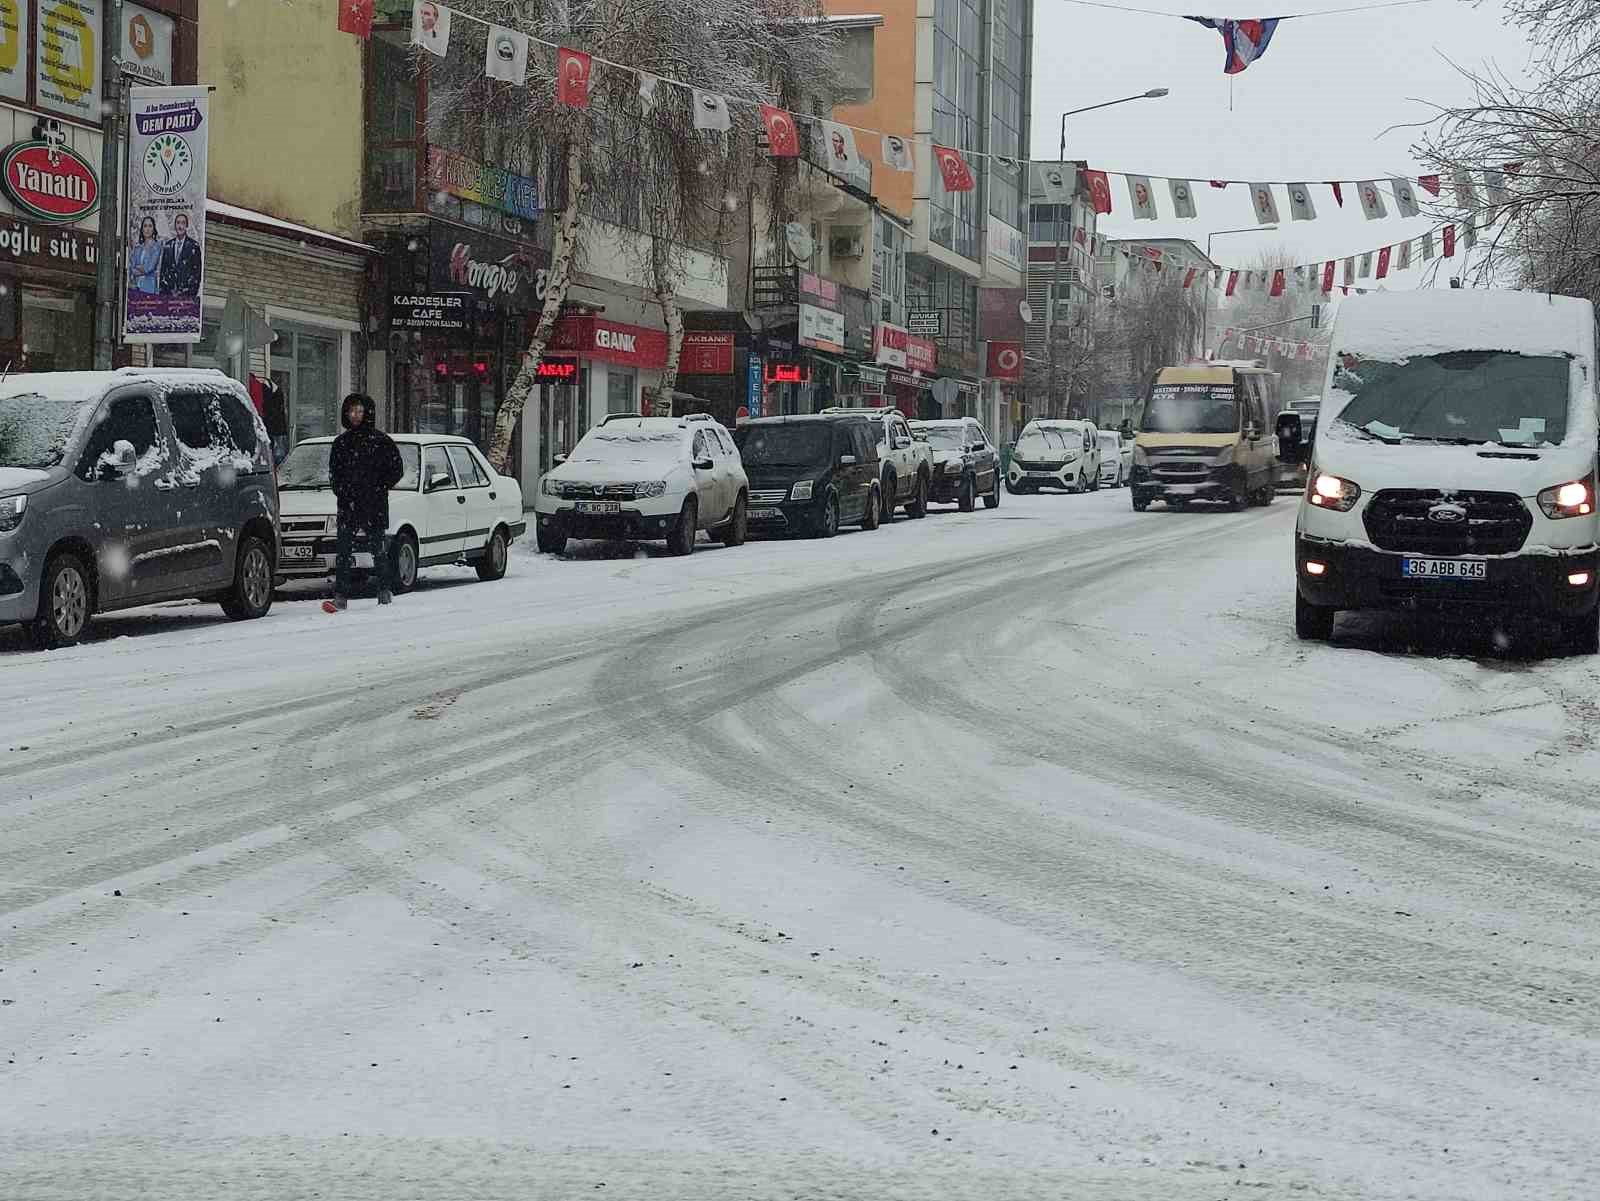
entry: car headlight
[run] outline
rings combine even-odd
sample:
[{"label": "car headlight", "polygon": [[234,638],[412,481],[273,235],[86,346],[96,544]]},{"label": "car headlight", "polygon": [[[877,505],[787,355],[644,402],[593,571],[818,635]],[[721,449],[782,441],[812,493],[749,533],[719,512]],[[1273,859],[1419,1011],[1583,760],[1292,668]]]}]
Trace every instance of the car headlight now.
[{"label": "car headlight", "polygon": [[560,498],[564,493],[561,483],[546,475],[540,482],[540,490],[543,495]]},{"label": "car headlight", "polygon": [[[1593,474],[1585,479],[1565,483],[1545,489],[1538,494],[1537,503],[1548,518],[1559,519],[1589,515],[1595,512],[1595,479]],[[0,501],[0,529],[6,528],[4,524],[4,501]]]},{"label": "car headlight", "polygon": [[1220,449],[1212,460],[1213,465],[1221,466],[1229,464],[1234,460],[1236,447],[1233,444]]},{"label": "car headlight", "polygon": [[804,501],[812,499],[815,480],[807,480],[796,483],[791,489],[790,498],[795,501]]},{"label": "car headlight", "polygon": [[1340,512],[1350,511],[1361,496],[1361,488],[1354,482],[1327,473],[1317,473],[1312,477],[1307,489],[1307,500],[1311,505]]},{"label": "car headlight", "polygon": [[8,497],[0,498],[0,532],[8,532],[14,530],[20,525],[27,506],[28,497],[24,495],[16,495]]},{"label": "car headlight", "polygon": [[635,489],[635,497],[640,498],[656,498],[665,494],[667,486],[666,480],[659,480],[636,484]]},{"label": "car headlight", "polygon": [[1136,444],[1133,450],[1133,462],[1135,466],[1147,467],[1149,464],[1148,456],[1144,449]]},{"label": "car headlight", "polygon": [[1074,463],[1080,457],[1078,453],[1074,452],[1065,455],[1063,461],[1066,464]]}]

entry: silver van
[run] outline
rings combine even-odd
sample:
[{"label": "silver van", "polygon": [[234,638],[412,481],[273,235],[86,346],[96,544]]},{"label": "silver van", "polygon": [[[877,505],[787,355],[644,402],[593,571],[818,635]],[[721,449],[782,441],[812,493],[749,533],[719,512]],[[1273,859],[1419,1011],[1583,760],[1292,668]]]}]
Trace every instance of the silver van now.
[{"label": "silver van", "polygon": [[234,620],[262,617],[270,610],[277,557],[277,492],[269,437],[243,386],[217,371],[125,368],[115,371],[21,374],[0,382],[0,624],[23,623],[38,647],[66,646],[83,638],[93,614],[174,599],[215,599]]}]

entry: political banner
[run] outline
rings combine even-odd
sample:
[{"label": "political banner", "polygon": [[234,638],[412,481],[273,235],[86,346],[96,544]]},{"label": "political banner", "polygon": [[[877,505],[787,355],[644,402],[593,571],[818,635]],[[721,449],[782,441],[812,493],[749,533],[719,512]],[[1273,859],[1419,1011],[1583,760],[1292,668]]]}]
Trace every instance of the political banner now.
[{"label": "political banner", "polygon": [[127,174],[126,247],[127,276],[122,340],[127,343],[197,343],[202,333],[208,134],[208,89],[204,87],[134,87],[130,89]]}]

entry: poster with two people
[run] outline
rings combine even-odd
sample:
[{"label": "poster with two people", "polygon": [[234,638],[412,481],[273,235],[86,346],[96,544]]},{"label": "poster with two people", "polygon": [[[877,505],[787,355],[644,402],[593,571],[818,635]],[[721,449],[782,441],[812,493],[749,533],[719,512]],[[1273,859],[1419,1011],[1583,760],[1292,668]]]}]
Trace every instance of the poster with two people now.
[{"label": "poster with two people", "polygon": [[126,343],[197,343],[202,335],[208,128],[208,89],[204,87],[137,87],[132,87],[129,118],[126,250],[127,275],[123,338]]}]

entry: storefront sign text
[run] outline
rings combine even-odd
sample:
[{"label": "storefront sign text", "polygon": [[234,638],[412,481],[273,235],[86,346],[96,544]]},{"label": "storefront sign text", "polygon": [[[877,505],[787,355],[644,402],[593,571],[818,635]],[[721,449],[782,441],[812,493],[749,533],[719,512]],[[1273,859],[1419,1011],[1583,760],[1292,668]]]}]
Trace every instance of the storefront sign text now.
[{"label": "storefront sign text", "polygon": [[769,384],[802,384],[808,382],[810,377],[809,368],[803,364],[788,362],[772,362],[765,365],[765,381]]},{"label": "storefront sign text", "polygon": [[[96,125],[101,123],[101,44],[103,27],[102,0],[35,0],[36,90],[38,107]],[[12,3],[0,7],[16,9]]]},{"label": "storefront sign text", "polygon": [[987,222],[987,250],[991,260],[1014,271],[1022,271],[1025,249],[1022,234],[1015,228],[990,215]]},{"label": "storefront sign text", "polygon": [[200,340],[203,326],[205,266],[207,260],[206,215],[209,141],[209,88],[133,86],[130,90],[126,182],[128,203],[122,230],[126,248],[124,342],[152,344],[193,344]]},{"label": "storefront sign text", "polygon": [[735,336],[730,332],[686,331],[682,338],[680,357],[680,372],[687,375],[731,375],[734,371]]},{"label": "storefront sign text", "polygon": [[465,290],[502,308],[515,311],[530,311],[542,303],[548,278],[548,260],[541,251],[486,234],[472,233],[435,222],[430,228],[430,276],[433,287],[442,290]]},{"label": "storefront sign text", "polygon": [[908,331],[904,327],[884,322],[877,325],[874,332],[873,353],[874,361],[881,365],[903,368],[907,366]]},{"label": "storefront sign text", "polygon": [[989,377],[1014,383],[1022,378],[1023,343],[1010,341],[990,341],[988,344],[986,373]]},{"label": "storefront sign text", "polygon": [[42,267],[93,274],[97,260],[97,243],[95,235],[69,228],[51,227],[36,227],[26,221],[12,221],[0,224],[0,262]]},{"label": "storefront sign text", "polygon": [[802,295],[812,297],[830,306],[836,306],[839,299],[838,284],[808,271],[799,271],[799,290]]},{"label": "storefront sign text", "polygon": [[538,190],[536,181],[501,168],[487,165],[441,147],[429,146],[428,151],[428,187],[527,219],[536,219],[539,215]]},{"label": "storefront sign text", "polygon": [[569,383],[577,379],[579,372],[579,364],[576,359],[566,358],[542,358],[535,370],[536,378],[544,382]]},{"label": "storefront sign text", "polygon": [[936,338],[943,336],[943,312],[939,310],[925,310],[908,312],[907,329],[913,334]]},{"label": "storefront sign text", "polygon": [[938,347],[936,343],[920,337],[912,336],[907,338],[906,356],[907,366],[915,371],[930,372],[936,371],[938,360]]},{"label": "storefront sign text", "polygon": [[819,308],[802,302],[798,307],[798,341],[805,346],[838,353],[844,350],[845,326],[843,314],[833,310]]},{"label": "storefront sign text", "polygon": [[413,294],[392,294],[390,308],[390,328],[396,331],[418,330],[455,332],[469,329],[474,298],[471,293],[452,292],[423,295]]},{"label": "storefront sign text", "polygon": [[41,221],[71,223],[86,217],[98,207],[99,191],[97,176],[88,161],[66,146],[37,141],[16,143],[7,148],[0,162],[0,185],[9,199],[24,213]]},{"label": "storefront sign text", "polygon": [[[139,82],[152,85],[166,85],[172,83],[172,69],[175,22],[173,18],[128,2],[123,9],[122,72]],[[0,0],[0,10],[5,6]]]},{"label": "storefront sign text", "polygon": [[665,331],[607,321],[595,316],[567,316],[557,322],[550,343],[550,348],[590,358],[648,369],[664,367],[667,361],[668,337]]},{"label": "storefront sign text", "polygon": [[764,384],[762,359],[752,352],[747,359],[746,406],[749,416],[758,417],[763,415]]}]

